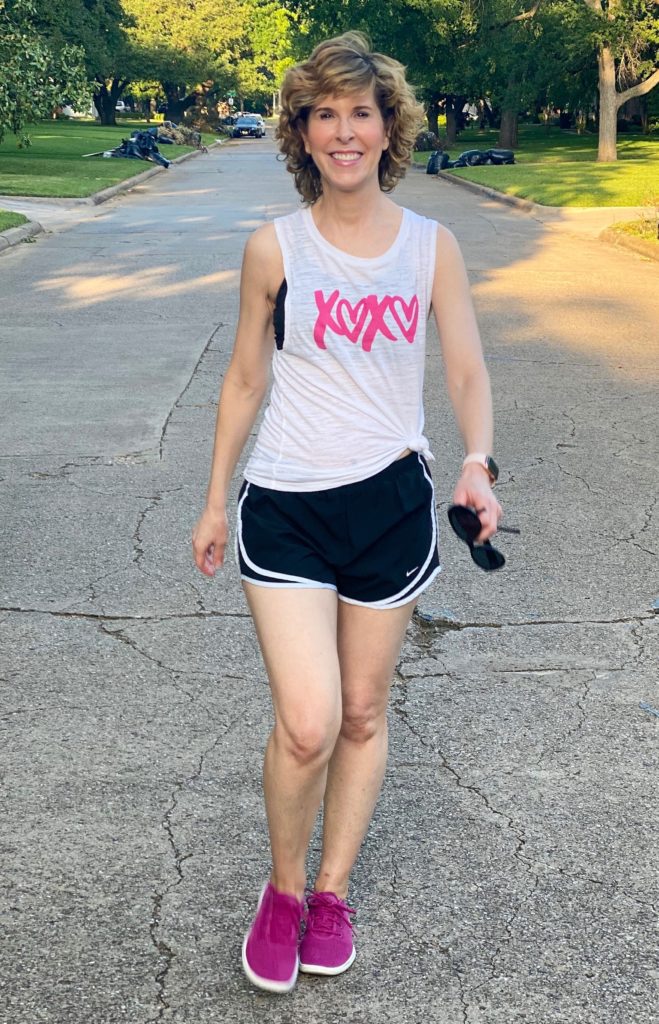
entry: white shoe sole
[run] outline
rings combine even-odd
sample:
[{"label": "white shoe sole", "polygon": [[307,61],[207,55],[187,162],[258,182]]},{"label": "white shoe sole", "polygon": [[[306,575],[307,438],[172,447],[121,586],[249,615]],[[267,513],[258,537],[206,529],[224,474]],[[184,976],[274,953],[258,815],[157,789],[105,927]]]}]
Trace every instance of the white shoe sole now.
[{"label": "white shoe sole", "polygon": [[297,979],[299,964],[299,958],[297,959],[294,971],[290,979],[284,982],[280,982],[269,979],[263,978],[254,972],[247,961],[246,950],[249,934],[249,932],[245,937],[242,948],[242,963],[244,972],[250,982],[257,987],[266,991],[279,994],[284,994],[290,992],[294,987]]},{"label": "white shoe sole", "polygon": [[329,967],[311,964],[299,963],[299,971],[302,973],[316,974],[326,976],[334,976],[342,973],[348,969],[354,961],[356,956],[356,951],[354,947],[348,961],[343,964],[336,967]]},{"label": "white shoe sole", "polygon": [[[247,959],[246,950],[250,932],[245,935],[242,947],[242,963],[244,972],[250,982],[257,987],[266,991],[279,994],[285,994],[291,991],[295,985],[297,979],[299,964],[299,957],[297,957],[294,971],[291,977],[287,981],[281,982],[269,979],[263,978],[255,973],[250,966]],[[257,906],[257,915],[260,908],[268,883],[266,881],[261,892]]]}]

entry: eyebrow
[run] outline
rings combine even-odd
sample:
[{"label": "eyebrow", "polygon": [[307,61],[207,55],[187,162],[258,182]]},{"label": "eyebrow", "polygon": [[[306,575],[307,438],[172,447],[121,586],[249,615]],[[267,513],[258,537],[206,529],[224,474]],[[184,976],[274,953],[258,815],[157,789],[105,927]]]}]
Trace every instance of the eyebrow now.
[{"label": "eyebrow", "polygon": [[[353,107],[353,110],[371,110],[375,108],[375,104],[371,103],[367,103],[363,104],[358,104]],[[315,107],[313,111],[316,113],[328,111],[329,112],[334,112],[336,108],[326,105],[322,105],[324,106]]]}]

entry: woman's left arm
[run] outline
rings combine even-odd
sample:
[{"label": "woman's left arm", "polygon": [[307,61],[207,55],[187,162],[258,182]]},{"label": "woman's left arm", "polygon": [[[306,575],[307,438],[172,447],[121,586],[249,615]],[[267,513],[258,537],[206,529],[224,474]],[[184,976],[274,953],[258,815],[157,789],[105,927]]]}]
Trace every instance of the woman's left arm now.
[{"label": "woman's left arm", "polygon": [[[463,440],[466,455],[477,452],[488,454],[492,452],[493,438],[492,402],[489,377],[485,364],[464,261],[456,239],[446,227],[438,225],[436,265],[432,295],[432,305],[439,333],[449,395]],[[501,511],[500,506],[492,491],[488,473],[484,467],[471,462],[462,469],[454,491],[453,502],[476,508],[483,528],[477,540],[482,541],[495,534]]]}]

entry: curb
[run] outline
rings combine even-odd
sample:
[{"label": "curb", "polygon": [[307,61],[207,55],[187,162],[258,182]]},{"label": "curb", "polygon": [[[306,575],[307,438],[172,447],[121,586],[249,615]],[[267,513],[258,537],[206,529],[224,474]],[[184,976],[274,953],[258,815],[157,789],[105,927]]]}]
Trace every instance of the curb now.
[{"label": "curb", "polygon": [[43,232],[44,228],[41,224],[35,221],[29,221],[26,223],[6,230],[0,233],[0,253]]},{"label": "curb", "polygon": [[659,245],[647,241],[641,238],[635,238],[624,233],[615,231],[610,228],[605,228],[599,236],[600,240],[615,246],[627,249],[659,262]]},{"label": "curb", "polygon": [[523,210],[527,212],[536,212],[542,210],[563,209],[559,207],[542,206],[529,200],[506,194],[486,186],[481,185],[466,179],[454,176],[444,171],[440,171],[434,176],[451,182],[478,194],[484,195],[491,199]]}]

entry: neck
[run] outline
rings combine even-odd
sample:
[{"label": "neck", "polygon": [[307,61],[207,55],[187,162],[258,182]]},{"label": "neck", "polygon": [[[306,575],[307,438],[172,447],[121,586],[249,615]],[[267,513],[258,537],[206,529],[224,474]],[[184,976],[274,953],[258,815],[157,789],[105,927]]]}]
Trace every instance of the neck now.
[{"label": "neck", "polygon": [[313,208],[314,219],[318,227],[327,223],[331,223],[337,228],[350,231],[370,222],[381,216],[384,209],[394,206],[391,200],[382,193],[378,185],[377,190],[369,189],[367,194],[361,193],[343,193],[335,191],[324,192]]}]

